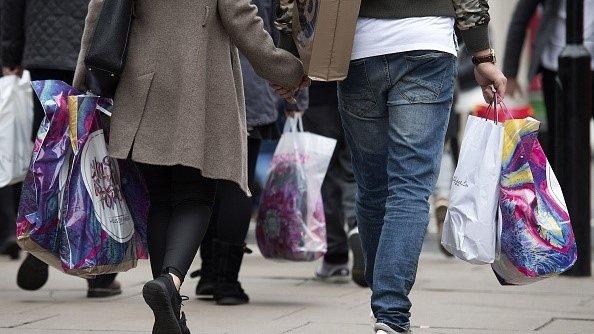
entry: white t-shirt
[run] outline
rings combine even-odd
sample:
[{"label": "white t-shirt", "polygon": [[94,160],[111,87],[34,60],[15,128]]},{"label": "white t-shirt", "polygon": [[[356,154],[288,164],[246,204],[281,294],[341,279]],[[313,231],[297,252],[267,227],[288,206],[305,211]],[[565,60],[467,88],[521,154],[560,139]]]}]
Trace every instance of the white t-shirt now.
[{"label": "white t-shirt", "polygon": [[[556,71],[558,70],[558,58],[566,44],[566,1],[562,1],[555,23],[555,28],[544,49],[541,60],[543,67],[549,70]],[[584,0],[584,45],[592,57],[591,67],[594,69],[594,0]]]},{"label": "white t-shirt", "polygon": [[445,52],[457,55],[457,44],[454,29],[454,18],[446,17],[413,17],[415,18],[391,19],[358,18],[351,60],[388,54],[419,50],[433,50]]}]

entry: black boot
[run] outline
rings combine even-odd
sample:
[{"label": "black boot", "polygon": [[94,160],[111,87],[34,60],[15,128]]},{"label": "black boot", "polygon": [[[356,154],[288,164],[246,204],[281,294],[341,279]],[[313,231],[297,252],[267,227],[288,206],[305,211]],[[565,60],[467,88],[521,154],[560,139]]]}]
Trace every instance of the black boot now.
[{"label": "black boot", "polygon": [[239,273],[244,254],[251,251],[245,247],[245,244],[230,244],[216,239],[213,241],[214,249],[214,258],[216,262],[217,278],[217,283],[214,292],[214,299],[217,304],[222,305],[239,305],[249,303],[249,298],[242,288],[238,280]]},{"label": "black boot", "polygon": [[200,247],[200,254],[202,262],[199,270],[192,272],[190,276],[193,278],[200,277],[200,279],[196,287],[196,295],[199,297],[212,297],[214,294],[214,290],[216,282],[216,278],[215,263],[213,259],[213,241],[208,232]]},{"label": "black boot", "polygon": [[143,296],[146,302],[154,313],[155,321],[152,334],[189,334],[190,332],[186,325],[186,319],[185,315],[181,310],[183,297],[179,293],[176,288],[172,276],[168,274],[164,274],[159,277],[146,283],[143,288]]},{"label": "black boot", "polygon": [[17,276],[17,284],[21,289],[33,291],[41,288],[47,282],[49,273],[48,265],[31,254],[29,253],[19,268]]}]

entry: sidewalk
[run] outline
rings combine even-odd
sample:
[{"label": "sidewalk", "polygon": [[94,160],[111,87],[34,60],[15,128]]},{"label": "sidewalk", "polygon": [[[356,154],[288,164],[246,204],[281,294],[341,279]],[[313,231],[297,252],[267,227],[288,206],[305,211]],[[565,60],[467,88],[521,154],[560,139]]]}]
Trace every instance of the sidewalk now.
[{"label": "sidewalk", "polygon": [[[416,333],[475,333],[479,334],[502,333],[594,333],[594,279],[556,278],[526,287],[500,287],[488,267],[471,266],[455,259],[447,259],[437,252],[429,239],[423,254],[417,282],[412,297],[414,305],[412,320]],[[278,263],[265,260],[258,253],[246,257],[242,280],[253,301],[250,305],[235,307],[220,307],[193,297],[194,280],[188,280],[182,291],[192,298],[185,303],[184,311],[189,315],[189,325],[193,334],[239,333],[243,334],[320,333],[372,333],[369,323],[368,291],[352,285],[329,285],[311,280],[315,264]],[[86,285],[83,280],[65,276],[52,269],[49,283],[40,291],[28,292],[18,290],[14,282],[18,263],[0,258],[0,334],[97,333],[149,333],[152,325],[151,313],[144,304],[140,293],[142,285],[150,274],[148,263],[144,261],[138,268],[120,276],[125,295],[107,300],[88,300],[84,297]]]}]

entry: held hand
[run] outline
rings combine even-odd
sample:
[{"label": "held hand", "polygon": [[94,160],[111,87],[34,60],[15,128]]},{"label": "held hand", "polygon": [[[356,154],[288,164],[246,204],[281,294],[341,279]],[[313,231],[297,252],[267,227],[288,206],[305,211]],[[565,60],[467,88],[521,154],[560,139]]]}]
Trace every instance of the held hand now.
[{"label": "held hand", "polygon": [[274,89],[276,93],[288,102],[291,103],[295,103],[295,100],[294,95],[297,91],[297,88],[291,89],[286,88],[276,84],[271,84],[272,88]]},{"label": "held hand", "polygon": [[23,71],[22,67],[18,66],[14,66],[12,67],[3,67],[2,70],[2,74],[3,76],[16,75],[20,77],[22,75]]},{"label": "held hand", "polygon": [[272,83],[271,82],[271,86],[277,94],[283,98],[288,102],[293,104],[297,103],[297,102],[294,96],[299,90],[309,86],[311,84],[311,80],[306,76],[304,75],[301,80],[298,86],[292,89],[288,88]]},{"label": "held hand", "polygon": [[506,91],[507,79],[495,64],[491,63],[482,63],[475,66],[474,70],[477,83],[481,86],[484,98],[486,102],[490,104],[494,98],[494,94],[492,86],[498,94],[503,98]]},{"label": "held hand", "polygon": [[303,111],[295,110],[285,110],[285,117],[288,118],[293,118],[297,116],[303,115],[304,112]]}]

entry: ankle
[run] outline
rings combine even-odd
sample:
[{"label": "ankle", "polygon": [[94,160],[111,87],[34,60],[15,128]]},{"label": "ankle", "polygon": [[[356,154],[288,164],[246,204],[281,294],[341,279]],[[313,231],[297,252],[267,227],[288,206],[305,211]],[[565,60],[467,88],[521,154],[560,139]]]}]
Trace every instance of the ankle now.
[{"label": "ankle", "polygon": [[182,283],[181,279],[174,274],[173,273],[169,273],[171,276],[173,280],[176,290],[179,292]]}]

